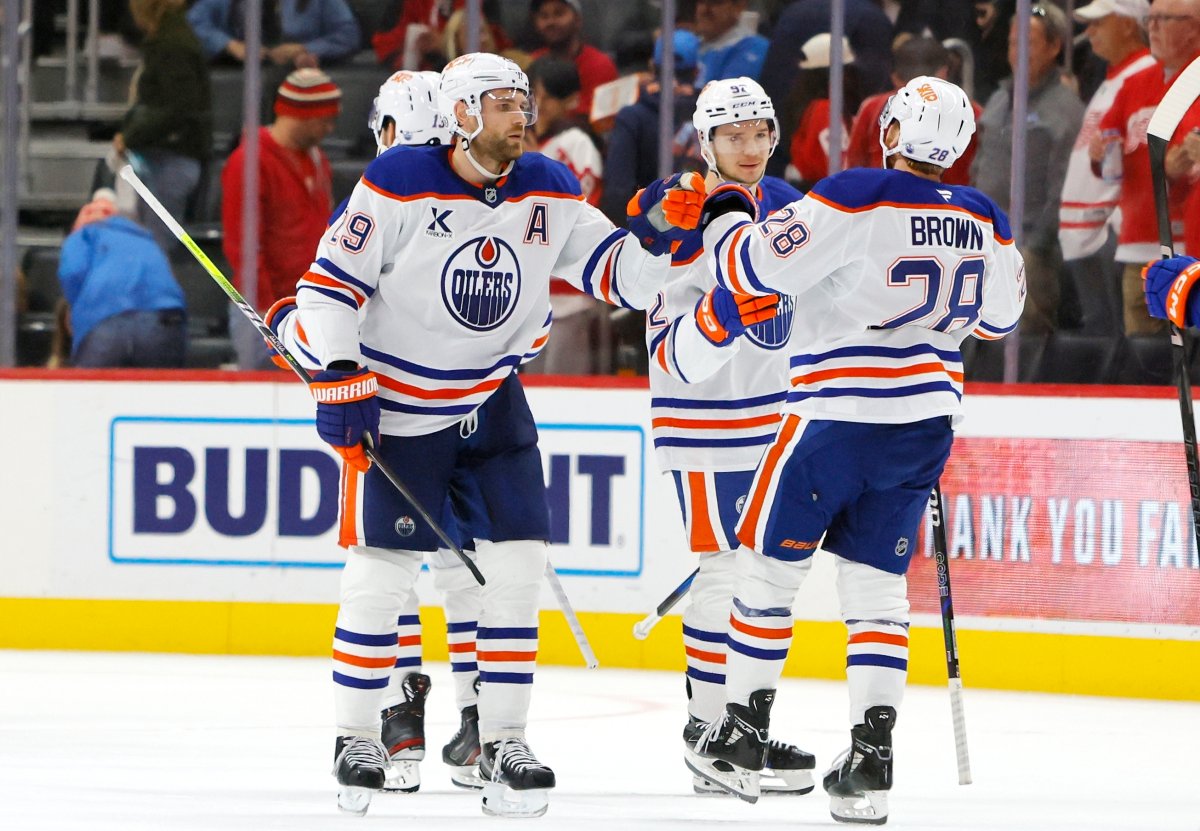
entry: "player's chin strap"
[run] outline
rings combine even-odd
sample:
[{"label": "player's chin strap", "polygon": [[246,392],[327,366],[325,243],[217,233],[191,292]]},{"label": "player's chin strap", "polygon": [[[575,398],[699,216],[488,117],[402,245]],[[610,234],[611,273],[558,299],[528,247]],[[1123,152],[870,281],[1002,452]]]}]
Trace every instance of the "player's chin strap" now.
[{"label": "player's chin strap", "polygon": [[497,180],[509,174],[515,164],[515,160],[509,162],[501,172],[495,173],[487,169],[478,162],[473,155],[470,148],[471,140],[463,137],[461,146],[467,159],[479,174],[491,180]]}]

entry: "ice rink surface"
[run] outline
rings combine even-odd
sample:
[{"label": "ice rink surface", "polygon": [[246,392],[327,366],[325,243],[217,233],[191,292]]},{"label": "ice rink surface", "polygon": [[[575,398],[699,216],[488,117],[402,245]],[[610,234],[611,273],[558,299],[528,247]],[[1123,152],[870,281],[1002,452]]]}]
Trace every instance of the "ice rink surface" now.
[{"label": "ice rink surface", "polygon": [[[427,715],[428,758],[422,767],[425,783],[417,795],[377,795],[365,819],[338,815],[330,771],[333,740],[330,663],[319,659],[0,651],[0,830],[184,829],[424,829],[519,826],[607,830],[849,828],[831,821],[821,788],[804,797],[765,798],[753,806],[726,797],[694,797],[681,757],[680,731],[684,721],[682,678],[678,673],[539,668],[528,740],[537,755],[556,769],[558,784],[545,817],[527,821],[483,817],[477,795],[453,788],[440,762],[440,748],[458,726],[447,665],[432,664],[433,689]],[[958,786],[947,689],[910,686],[896,731],[896,781],[887,828],[986,831],[1029,829],[1065,831],[1200,829],[1200,790],[1195,749],[1200,741],[1200,705],[966,690],[966,712],[975,784]],[[786,680],[780,689],[772,719],[773,733],[817,754],[819,773],[849,743],[843,683]]]}]

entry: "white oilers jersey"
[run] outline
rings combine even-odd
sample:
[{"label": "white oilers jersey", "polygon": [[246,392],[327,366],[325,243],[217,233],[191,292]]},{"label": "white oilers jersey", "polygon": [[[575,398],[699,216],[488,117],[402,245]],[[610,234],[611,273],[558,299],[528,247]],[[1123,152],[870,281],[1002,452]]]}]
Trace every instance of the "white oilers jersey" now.
[{"label": "white oilers jersey", "polygon": [[745,213],[733,212],[717,217],[704,231],[704,243],[713,256],[705,258],[719,282],[737,293],[803,295],[816,285],[824,290],[798,306],[797,315],[820,321],[819,335],[808,343],[792,338],[786,411],[808,418],[877,423],[904,423],[959,413],[964,377],[959,345],[970,333],[985,339],[997,339],[1016,327],[1025,299],[1024,266],[1011,237],[1006,216],[989,198],[973,188],[940,184],[902,171],[855,169],[822,180],[803,198],[755,225]]},{"label": "white oilers jersey", "polygon": [[536,355],[547,340],[550,325],[549,282],[551,274],[608,303],[642,309],[653,299],[669,273],[669,257],[652,257],[630,236],[581,199],[579,184],[565,167],[536,153],[523,154],[506,177],[483,187],[465,181],[450,168],[450,147],[395,147],[373,161],[319,246],[314,264],[297,284],[297,325],[286,328],[287,345],[318,366],[345,359],[367,366],[378,375],[383,434],[423,435],[445,428],[475,410],[520,363]]},{"label": "white oilers jersey", "polygon": [[[787,389],[788,341],[793,335],[796,301],[792,296],[782,297],[778,316],[753,326],[727,346],[717,346],[699,332],[694,312],[703,295],[715,285],[704,259],[703,238],[698,230],[688,235],[674,253],[670,281],[647,314],[653,439],[660,470],[738,471],[755,469],[765,448],[774,439]],[[757,190],[761,210],[765,216],[800,198],[801,193],[781,179],[766,177]]]}]

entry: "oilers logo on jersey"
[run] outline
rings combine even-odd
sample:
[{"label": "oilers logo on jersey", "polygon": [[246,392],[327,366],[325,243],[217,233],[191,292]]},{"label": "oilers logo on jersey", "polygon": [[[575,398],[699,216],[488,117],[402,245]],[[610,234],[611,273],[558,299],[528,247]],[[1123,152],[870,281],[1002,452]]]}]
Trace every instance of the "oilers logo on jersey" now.
[{"label": "oilers logo on jersey", "polygon": [[747,328],[745,335],[751,342],[765,349],[772,350],[778,350],[787,344],[791,333],[795,309],[795,298],[789,295],[785,295],[780,298],[776,317],[753,325]]},{"label": "oilers logo on jersey", "polygon": [[446,307],[457,322],[470,329],[478,331],[490,331],[504,324],[516,308],[521,286],[520,264],[512,248],[498,237],[478,237],[467,242],[453,252],[442,271],[442,296]]}]

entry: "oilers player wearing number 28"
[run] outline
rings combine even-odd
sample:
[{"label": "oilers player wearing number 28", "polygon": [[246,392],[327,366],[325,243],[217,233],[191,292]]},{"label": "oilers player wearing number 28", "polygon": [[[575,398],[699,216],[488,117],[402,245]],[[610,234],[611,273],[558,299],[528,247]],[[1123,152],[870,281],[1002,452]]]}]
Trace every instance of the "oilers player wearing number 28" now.
[{"label": "oilers player wearing number 28", "polygon": [[[647,315],[654,442],[660,468],[673,474],[690,549],[698,555],[699,568],[683,618],[688,718],[682,738],[692,745],[709,723],[723,714],[727,630],[737,548],[736,523],[762,452],[775,436],[785,395],[789,338],[793,335],[794,297],[738,295],[713,284],[697,222],[705,190],[729,180],[749,187],[765,217],[802,197],[799,191],[779,179],[763,175],[780,137],[773,102],[757,82],[745,77],[711,81],[699,94],[692,120],[709,173],[703,178],[694,173],[653,183],[629,202],[630,228],[642,238],[657,238],[674,247],[671,280]],[[812,790],[815,757],[789,744],[770,742],[762,790],[774,793],[801,794]],[[664,220],[692,230],[659,232],[653,207],[663,198]],[[697,793],[722,790],[700,776],[692,781]]]},{"label": "oilers player wearing number 28", "polygon": [[426,508],[438,508],[464,491],[482,499],[489,540],[476,540],[477,563],[484,576],[476,641],[480,686],[478,706],[484,812],[535,817],[545,812],[555,773],[535,757],[524,738],[537,651],[539,583],[547,561],[548,513],[536,428],[514,369],[540,351],[550,333],[549,274],[612,304],[644,309],[668,276],[669,257],[652,255],[581,198],[578,182],[565,166],[537,154],[522,155],[524,132],[537,116],[527,77],[512,61],[479,52],[459,57],[444,68],[438,98],[457,135],[451,147],[395,147],[372,162],[297,288],[296,345],[323,370],[313,384],[319,433],[345,460],[341,489],[340,543],[348,549],[334,647],[336,727],[335,765],[341,809],[361,814],[384,782],[387,755],[380,742],[380,703],[396,648],[396,618],[415,581],[423,555],[439,548],[436,535],[365,457],[361,442],[366,435]]},{"label": "oilers player wearing number 28", "polygon": [[727,182],[708,193],[700,218],[708,261],[719,284],[739,294],[794,294],[798,317],[822,320],[817,338],[792,341],[789,390],[779,431],[760,462],[737,530],[741,544],[729,631],[725,714],[714,722],[687,758],[693,770],[751,801],[757,800],[774,692],[792,640],[792,605],[818,544],[835,556],[840,607],[848,631],[847,668],[852,745],[823,777],[832,815],[841,822],[885,823],[893,773],[892,735],[907,675],[909,610],[905,577],[927,500],[949,456],[964,387],[959,345],[965,337],[998,338],[1015,328],[1025,301],[1024,271],[1005,216],[991,200],[973,188],[941,184],[942,173],[965,151],[975,128],[971,104],[960,88],[934,77],[917,77],[896,92],[879,121],[886,170],[853,169],[820,181],[807,196],[783,209],[797,225],[789,230],[772,220],[756,225],[758,204],[744,188]]}]

